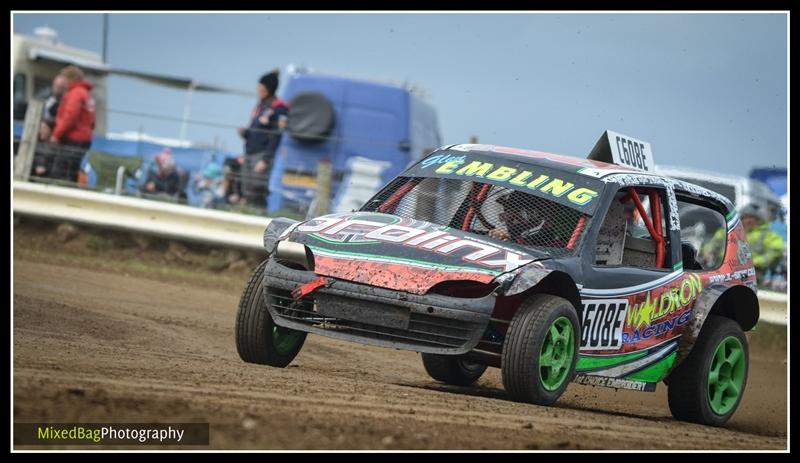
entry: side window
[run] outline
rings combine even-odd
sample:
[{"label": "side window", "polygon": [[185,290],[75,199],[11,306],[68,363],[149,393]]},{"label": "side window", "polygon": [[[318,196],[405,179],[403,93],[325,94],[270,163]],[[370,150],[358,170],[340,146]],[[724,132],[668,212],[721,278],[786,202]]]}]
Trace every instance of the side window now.
[{"label": "side window", "polygon": [[681,230],[680,234],[684,268],[688,270],[711,270],[719,268],[724,260],[727,237],[727,225],[723,214],[711,205],[700,200],[679,196],[677,198],[678,211],[680,218]]},{"label": "side window", "polygon": [[671,268],[666,215],[665,190],[656,188],[636,187],[628,187],[619,189],[613,200],[601,226],[595,246],[595,266],[629,266],[660,269]]},{"label": "side window", "polygon": [[27,105],[26,92],[26,75],[19,73],[14,76],[13,83],[13,114],[14,120],[24,120]]},{"label": "side window", "polygon": [[25,75],[20,73],[14,76],[13,85],[13,89],[14,101],[15,103],[24,101],[26,92],[26,80]]},{"label": "side window", "polygon": [[625,208],[621,200],[625,193],[619,192],[615,196],[607,212],[600,229],[595,244],[595,265],[613,266],[622,264],[623,245],[628,223],[625,216],[626,214]]}]

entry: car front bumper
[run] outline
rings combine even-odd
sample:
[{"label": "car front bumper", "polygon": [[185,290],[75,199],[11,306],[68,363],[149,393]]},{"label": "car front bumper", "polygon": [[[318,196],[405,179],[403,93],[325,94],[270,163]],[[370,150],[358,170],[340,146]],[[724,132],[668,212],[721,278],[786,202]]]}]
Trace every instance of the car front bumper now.
[{"label": "car front bumper", "polygon": [[464,354],[473,349],[483,336],[495,304],[494,294],[478,298],[460,298],[435,294],[419,295],[326,277],[327,284],[317,289],[312,293],[295,301],[289,293],[299,286],[317,280],[320,276],[311,271],[293,269],[283,265],[270,258],[265,269],[264,278],[265,301],[270,314],[277,325],[301,331],[367,344],[429,353],[455,355]]}]

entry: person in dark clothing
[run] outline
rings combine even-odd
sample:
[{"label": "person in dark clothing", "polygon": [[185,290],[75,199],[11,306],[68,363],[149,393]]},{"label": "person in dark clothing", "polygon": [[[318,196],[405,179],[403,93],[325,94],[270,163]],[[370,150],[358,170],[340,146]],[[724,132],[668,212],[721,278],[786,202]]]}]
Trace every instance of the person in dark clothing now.
[{"label": "person in dark clothing", "polygon": [[237,158],[230,158],[226,159],[223,165],[223,173],[224,177],[223,182],[223,186],[227,202],[231,204],[240,204],[242,196],[241,177],[241,172],[242,164],[244,160],[242,156]]},{"label": "person in dark clothing", "polygon": [[155,156],[155,163],[147,171],[145,180],[142,187],[142,192],[150,194],[162,194],[176,197],[180,194],[182,179],[173,159],[170,148],[166,148]]},{"label": "person in dark clothing", "polygon": [[257,88],[259,99],[251,114],[249,128],[239,128],[239,134],[245,139],[245,151],[241,174],[242,197],[244,203],[264,208],[268,189],[268,181],[276,150],[288,120],[289,108],[285,102],[275,96],[278,85],[278,71],[273,71],[260,78]]},{"label": "person in dark clothing", "polygon": [[67,79],[64,75],[60,74],[53,79],[52,86],[38,95],[38,98],[45,101],[39,135],[39,139],[43,141],[48,141],[54,128],[59,105],[62,97],[66,92],[69,85]]},{"label": "person in dark clothing", "polygon": [[52,169],[52,165],[54,161],[55,147],[47,144],[49,141],[54,127],[59,106],[62,97],[67,90],[68,86],[68,81],[64,75],[58,74],[53,80],[51,87],[38,94],[37,98],[45,101],[39,131],[39,143],[35,155],[33,165],[33,175],[44,177],[48,177]]}]

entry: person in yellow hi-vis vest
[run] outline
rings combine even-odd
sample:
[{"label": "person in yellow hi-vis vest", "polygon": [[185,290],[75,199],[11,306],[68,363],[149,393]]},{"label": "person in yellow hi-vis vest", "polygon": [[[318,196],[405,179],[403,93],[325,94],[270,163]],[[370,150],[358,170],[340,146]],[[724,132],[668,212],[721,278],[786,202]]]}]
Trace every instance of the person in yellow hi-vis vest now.
[{"label": "person in yellow hi-vis vest", "polygon": [[[779,234],[771,229],[763,210],[756,205],[748,204],[741,209],[739,213],[741,220],[746,232],[746,236],[751,250],[753,263],[755,268],[758,282],[762,283],[765,272],[776,265],[779,261],[785,249],[785,242]],[[725,242],[726,228],[720,228],[709,243],[703,246],[703,254],[707,259],[712,260],[716,253],[721,252]]]}]

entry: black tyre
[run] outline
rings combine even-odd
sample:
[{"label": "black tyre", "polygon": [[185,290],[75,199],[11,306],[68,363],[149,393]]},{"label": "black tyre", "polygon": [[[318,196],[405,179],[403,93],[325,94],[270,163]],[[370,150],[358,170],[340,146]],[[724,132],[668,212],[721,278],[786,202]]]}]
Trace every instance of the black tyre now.
[{"label": "black tyre", "polygon": [[468,386],[476,382],[488,367],[485,365],[468,361],[461,356],[453,356],[422,353],[422,362],[427,373],[434,379],[452,385]]},{"label": "black tyre", "polygon": [[[266,265],[265,260],[253,272],[241,296],[238,310],[235,330],[237,350],[241,359],[246,362],[273,366],[282,368],[287,366],[295,357],[303,346],[307,333],[276,326],[266,307],[264,283],[264,269]],[[266,294],[266,298],[271,298],[271,294]]]},{"label": "black tyre", "polygon": [[551,295],[537,294],[525,301],[511,320],[504,342],[501,363],[503,385],[509,395],[515,400],[542,405],[551,405],[559,398],[574,377],[579,348],[579,324],[577,312],[570,302],[563,298]]},{"label": "black tyre", "polygon": [[672,414],[676,419],[713,426],[723,426],[737,409],[744,392],[749,366],[749,356],[747,340],[741,328],[734,320],[716,315],[709,315],[692,350],[684,361],[669,375],[668,394],[668,402]]}]

